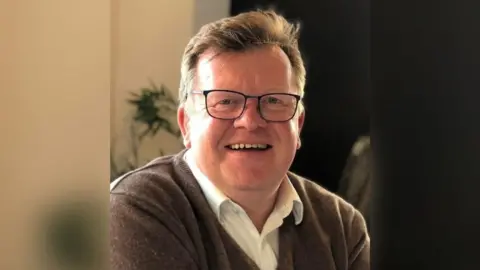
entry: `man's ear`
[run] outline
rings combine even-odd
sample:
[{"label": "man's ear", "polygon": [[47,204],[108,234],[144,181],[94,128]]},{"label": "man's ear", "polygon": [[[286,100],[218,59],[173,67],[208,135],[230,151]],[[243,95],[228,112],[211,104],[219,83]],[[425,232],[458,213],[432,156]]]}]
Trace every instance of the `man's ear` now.
[{"label": "man's ear", "polygon": [[305,111],[302,111],[297,120],[298,129],[297,146],[297,151],[301,146],[301,141],[300,134],[302,130],[304,124],[305,118]]},{"label": "man's ear", "polygon": [[183,143],[187,149],[191,147],[190,134],[189,123],[190,119],[185,109],[185,105],[180,105],[177,111],[177,119],[178,125],[182,134],[183,139]]}]

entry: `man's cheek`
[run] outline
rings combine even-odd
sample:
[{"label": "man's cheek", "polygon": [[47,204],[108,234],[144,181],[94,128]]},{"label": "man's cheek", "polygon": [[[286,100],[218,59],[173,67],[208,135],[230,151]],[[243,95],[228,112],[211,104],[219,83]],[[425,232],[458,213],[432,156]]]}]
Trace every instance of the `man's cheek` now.
[{"label": "man's cheek", "polygon": [[208,121],[201,117],[194,117],[191,122],[190,125],[190,132],[191,140],[195,140],[196,141],[200,139],[201,137],[206,135],[209,125]]}]

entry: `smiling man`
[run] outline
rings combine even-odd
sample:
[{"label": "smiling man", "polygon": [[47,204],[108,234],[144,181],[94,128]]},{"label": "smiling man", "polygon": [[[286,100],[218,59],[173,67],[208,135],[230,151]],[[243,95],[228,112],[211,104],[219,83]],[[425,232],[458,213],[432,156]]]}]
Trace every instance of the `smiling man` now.
[{"label": "smiling man", "polygon": [[290,23],[273,11],[254,11],[223,19],[204,26],[188,43],[182,60],[178,123],[182,132],[185,149],[176,155],[161,157],[113,182],[111,186],[110,257],[112,269],[138,270],[155,269],[244,270],[255,269],[268,270],[279,269],[306,270],[315,269],[358,270],[369,269],[370,243],[363,217],[353,206],[316,184],[289,171],[297,150],[301,146],[300,133],[306,115],[302,103],[305,81],[305,70],[298,46],[299,26]]}]

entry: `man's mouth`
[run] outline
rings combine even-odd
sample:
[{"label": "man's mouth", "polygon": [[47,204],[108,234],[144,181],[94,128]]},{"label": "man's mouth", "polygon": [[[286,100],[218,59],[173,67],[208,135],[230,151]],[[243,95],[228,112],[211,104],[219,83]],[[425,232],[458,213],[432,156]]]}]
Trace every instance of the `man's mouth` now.
[{"label": "man's mouth", "polygon": [[231,150],[242,151],[264,151],[269,149],[273,147],[272,146],[268,144],[255,144],[241,143],[239,144],[234,144],[228,145],[225,147]]}]

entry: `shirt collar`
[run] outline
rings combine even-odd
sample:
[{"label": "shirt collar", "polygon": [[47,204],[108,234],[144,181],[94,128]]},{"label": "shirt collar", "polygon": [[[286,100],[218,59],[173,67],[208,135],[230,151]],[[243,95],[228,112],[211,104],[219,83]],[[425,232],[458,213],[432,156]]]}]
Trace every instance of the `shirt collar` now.
[{"label": "shirt collar", "polygon": [[274,211],[278,211],[282,216],[284,218],[293,212],[294,217],[296,225],[300,224],[303,220],[304,208],[303,204],[296,190],[287,175],[284,181],[280,186],[278,195]]},{"label": "shirt collar", "polygon": [[192,172],[192,173],[200,186],[210,206],[216,215],[220,218],[220,213],[221,205],[230,199],[212,183],[201,171],[198,167],[189,150],[185,152],[184,158]]},{"label": "shirt collar", "polygon": [[[184,156],[184,158],[189,167],[200,186],[210,206],[219,219],[221,216],[221,208],[224,203],[234,203],[230,199],[209,180],[201,171],[198,167],[189,150],[187,150]],[[296,226],[303,221],[304,208],[303,204],[296,190],[288,177],[285,180],[280,186],[279,193],[275,207],[274,212],[278,211],[284,219],[287,216],[293,211]]]}]

